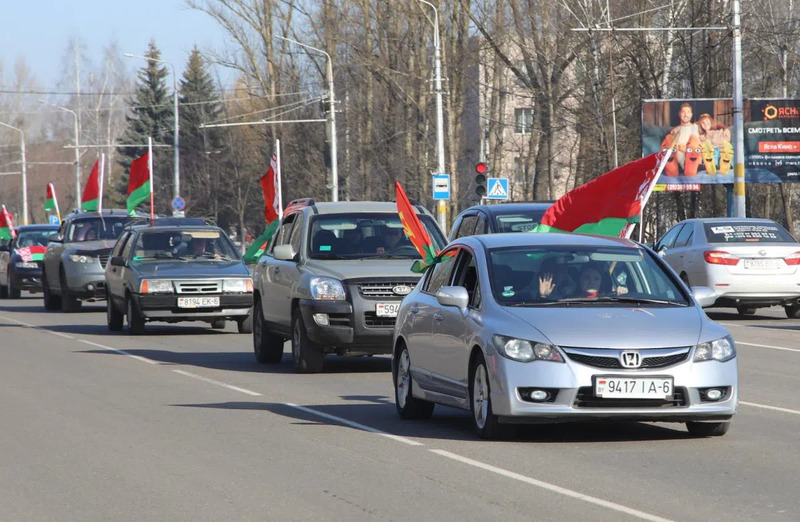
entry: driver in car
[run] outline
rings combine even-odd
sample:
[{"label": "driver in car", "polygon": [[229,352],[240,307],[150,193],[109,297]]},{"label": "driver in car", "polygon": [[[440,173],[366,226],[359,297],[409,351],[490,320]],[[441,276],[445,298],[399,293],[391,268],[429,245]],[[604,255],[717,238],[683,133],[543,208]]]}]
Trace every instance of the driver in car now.
[{"label": "driver in car", "polygon": [[402,244],[404,237],[404,233],[402,228],[387,228],[384,235],[384,244],[385,252],[390,253],[400,248],[407,246],[406,244]]}]

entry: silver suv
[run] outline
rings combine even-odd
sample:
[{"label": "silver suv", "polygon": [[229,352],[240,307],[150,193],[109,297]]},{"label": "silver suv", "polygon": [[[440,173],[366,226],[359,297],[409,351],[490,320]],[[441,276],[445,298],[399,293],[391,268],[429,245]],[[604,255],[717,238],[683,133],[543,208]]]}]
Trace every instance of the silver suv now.
[{"label": "silver suv", "polygon": [[[292,206],[293,210],[285,216],[266,252],[257,263],[254,273],[254,298],[253,325],[255,358],[262,363],[278,363],[282,360],[284,340],[291,339],[294,367],[297,372],[310,373],[322,371],[326,354],[351,355],[391,354],[395,318],[403,297],[411,292],[421,276],[410,271],[413,261],[420,257],[405,235],[395,204],[390,202],[345,202],[315,203],[311,200],[301,207]],[[414,206],[438,251],[445,245],[445,238],[431,214],[420,205]]]}]

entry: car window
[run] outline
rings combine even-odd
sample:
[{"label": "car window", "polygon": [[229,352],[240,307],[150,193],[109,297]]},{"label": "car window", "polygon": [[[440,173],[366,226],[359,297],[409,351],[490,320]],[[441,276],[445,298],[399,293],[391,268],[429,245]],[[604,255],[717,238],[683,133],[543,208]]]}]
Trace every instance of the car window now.
[{"label": "car window", "polygon": [[677,248],[685,246],[689,244],[693,231],[694,225],[688,222],[682,229],[676,238],[672,248]]},{"label": "car window", "polygon": [[133,249],[133,246],[135,242],[135,234],[131,233],[128,238],[120,254],[126,261],[130,258],[130,254]]},{"label": "car window", "polygon": [[464,217],[463,215],[459,215],[456,219],[452,225],[448,239],[450,241],[455,239],[459,229]]},{"label": "car window", "polygon": [[289,243],[290,234],[296,219],[297,215],[296,213],[285,217],[274,237],[270,251],[274,250],[275,246]]},{"label": "car window", "polygon": [[546,210],[531,210],[529,211],[497,214],[494,216],[497,230],[498,233],[529,232],[536,228],[539,224]]},{"label": "car window", "polygon": [[472,253],[462,248],[453,279],[453,286],[463,286],[467,291],[470,298],[469,303],[469,307],[478,308],[480,305],[480,296],[478,274],[475,259]]},{"label": "car window", "polygon": [[131,232],[125,232],[120,238],[115,245],[112,252],[112,256],[120,256],[123,249],[126,243],[131,236]]},{"label": "car window", "polygon": [[777,223],[770,222],[745,223],[732,221],[730,222],[724,222],[704,223],[705,233],[709,243],[739,243],[762,242],[796,243],[796,240],[786,230]]},{"label": "car window", "polygon": [[656,245],[655,250],[659,251],[663,249],[668,249],[672,247],[678,235],[684,226],[684,224],[678,224],[667,232]]},{"label": "car window", "polygon": [[477,216],[473,214],[464,217],[455,238],[458,238],[472,235],[474,231],[477,220]]},{"label": "car window", "polygon": [[47,243],[47,238],[55,232],[48,229],[46,230],[26,230],[18,231],[18,235],[14,242],[14,248],[46,247]]},{"label": "car window", "polygon": [[447,286],[451,280],[452,273],[457,257],[458,249],[451,249],[443,254],[440,261],[429,268],[430,274],[427,279],[424,291],[428,293],[434,293],[439,290],[442,286]]},{"label": "car window", "polygon": [[289,243],[292,247],[293,252],[298,253],[301,247],[301,242],[303,227],[303,222],[302,215],[298,214],[296,219],[296,223],[290,235],[289,239]]},{"label": "car window", "polygon": [[179,261],[222,261],[226,262],[238,259],[235,248],[227,237],[220,230],[210,229],[191,229],[189,230],[146,230],[139,233],[134,249],[133,263],[140,263],[172,259]]},{"label": "car window", "polygon": [[488,233],[488,220],[485,214],[479,212],[477,216],[477,220],[473,234],[477,235],[484,234]]},{"label": "car window", "polygon": [[99,240],[116,240],[122,233],[126,224],[130,219],[127,217],[110,217],[92,216],[92,217],[76,219],[72,220],[67,227],[64,239],[65,242],[79,242]]}]

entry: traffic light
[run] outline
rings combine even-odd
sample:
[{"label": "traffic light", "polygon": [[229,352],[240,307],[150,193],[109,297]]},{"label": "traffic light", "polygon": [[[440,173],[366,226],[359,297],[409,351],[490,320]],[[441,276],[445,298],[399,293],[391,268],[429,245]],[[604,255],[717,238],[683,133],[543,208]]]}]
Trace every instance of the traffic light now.
[{"label": "traffic light", "polygon": [[486,195],[487,189],[487,178],[488,166],[482,162],[477,163],[475,168],[476,172],[475,180],[476,186],[475,191],[477,195],[482,197]]}]

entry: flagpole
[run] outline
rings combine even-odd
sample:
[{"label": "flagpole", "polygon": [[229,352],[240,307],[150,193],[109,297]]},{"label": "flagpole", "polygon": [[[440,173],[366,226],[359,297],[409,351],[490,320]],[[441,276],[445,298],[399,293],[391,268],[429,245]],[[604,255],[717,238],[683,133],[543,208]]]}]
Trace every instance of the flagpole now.
[{"label": "flagpole", "polygon": [[103,188],[104,178],[104,160],[105,154],[101,152],[100,156],[99,175],[99,190],[98,213],[102,213]]},{"label": "flagpole", "polygon": [[282,195],[281,180],[281,170],[280,147],[280,140],[276,138],[276,170],[277,184],[276,188],[278,204],[278,219],[282,219],[283,215]]},{"label": "flagpole", "polygon": [[151,226],[155,225],[154,224],[154,203],[153,180],[153,167],[152,144],[152,137],[148,137],[148,169],[149,173],[150,193],[150,210]]},{"label": "flagpole", "polygon": [[57,194],[54,185],[51,183],[48,184],[53,195],[54,203],[57,216],[59,221],[59,226],[61,223],[61,219],[59,207],[57,200]]}]

